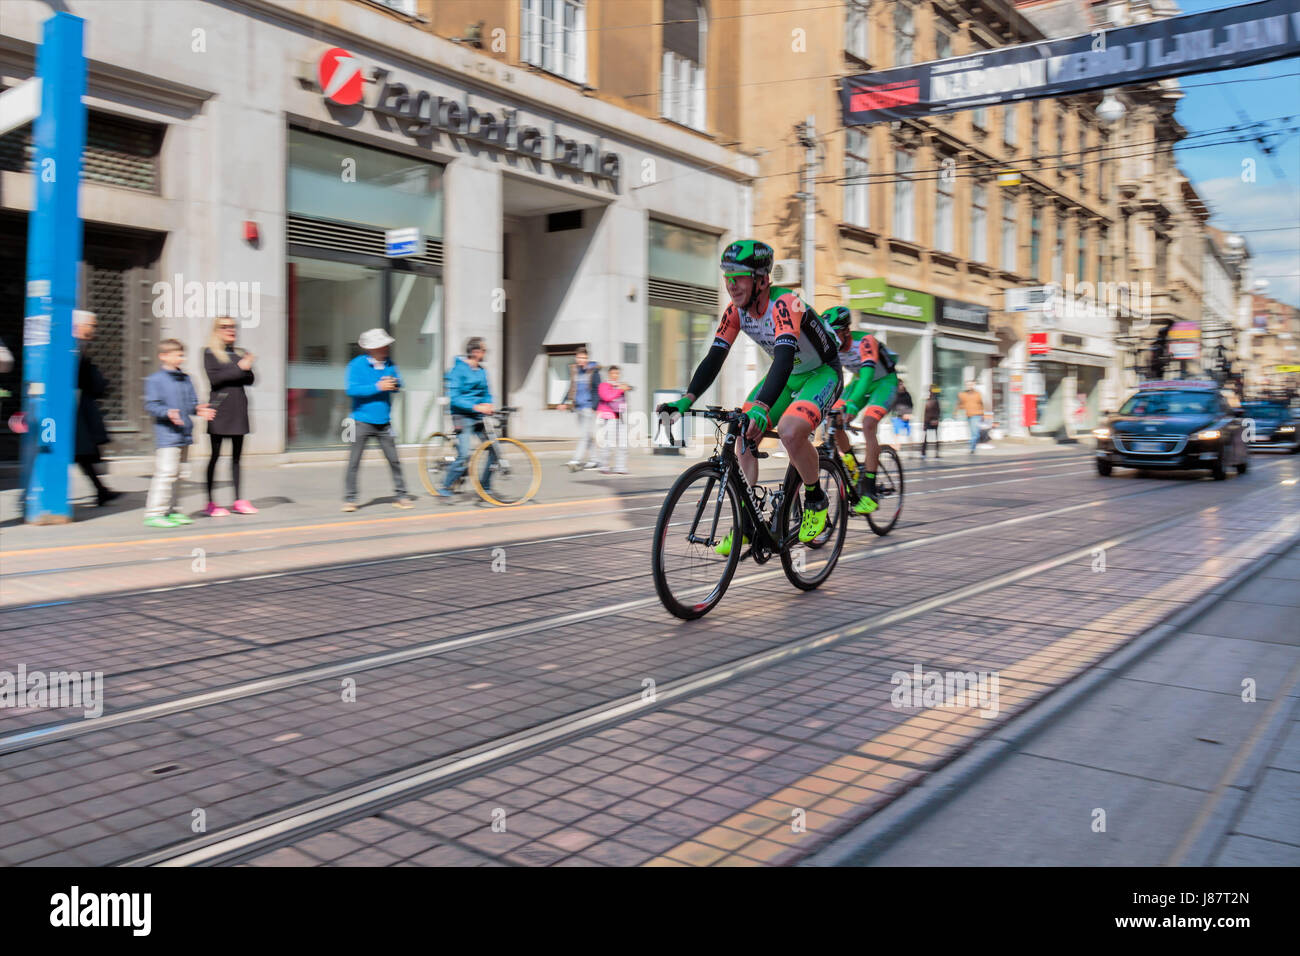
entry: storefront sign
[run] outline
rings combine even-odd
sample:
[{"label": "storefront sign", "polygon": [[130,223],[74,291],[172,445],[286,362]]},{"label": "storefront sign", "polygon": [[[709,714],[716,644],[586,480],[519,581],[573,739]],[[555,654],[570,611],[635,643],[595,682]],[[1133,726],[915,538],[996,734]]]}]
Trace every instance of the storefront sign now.
[{"label": "storefront sign", "polygon": [[1123,86],[1161,78],[1228,69],[1285,58],[1300,53],[1300,15],[1295,14],[1295,0],[1264,0],[1057,39],[1044,40],[850,77],[842,84],[841,103],[845,127],[947,113],[966,109]]},{"label": "storefront sign", "polygon": [[[414,139],[423,139],[441,131],[497,149],[550,163],[554,166],[584,173],[596,179],[609,182],[617,189],[621,168],[620,154],[602,150],[599,139],[594,145],[558,135],[553,121],[548,134],[537,126],[520,125],[518,111],[502,107],[494,111],[483,110],[469,105],[467,93],[454,97],[437,95],[427,90],[413,91],[407,84],[388,80],[391,71],[376,67],[372,71],[379,93],[368,107],[374,115],[393,121],[403,134]],[[361,66],[355,56],[340,48],[332,48],[323,54],[318,65],[318,78],[323,95],[328,100],[341,106],[362,105]]]},{"label": "storefront sign", "polygon": [[1048,332],[1031,332],[1028,337],[1028,351],[1030,355],[1045,355],[1050,353],[1051,349],[1048,339]]},{"label": "storefront sign", "polygon": [[422,243],[419,229],[415,227],[386,230],[385,235],[386,257],[408,257],[420,255]]},{"label": "storefront sign", "polygon": [[989,330],[989,309],[985,306],[957,301],[942,297],[936,297],[936,302],[939,324],[984,332]]},{"label": "storefront sign", "polygon": [[928,323],[934,320],[934,297],[927,294],[888,286],[883,278],[850,279],[849,284],[849,308],[877,315]]},{"label": "storefront sign", "polygon": [[1043,311],[1054,296],[1055,286],[1044,286],[1009,288],[1005,290],[1005,311],[1011,313],[1035,311]]},{"label": "storefront sign", "polygon": [[1169,336],[1169,356],[1174,359],[1182,360],[1197,359],[1200,353],[1200,328],[1197,322],[1175,322],[1170,329]]},{"label": "storefront sign", "polygon": [[1300,372],[1300,365],[1278,365],[1274,367],[1276,373],[1295,373]]}]

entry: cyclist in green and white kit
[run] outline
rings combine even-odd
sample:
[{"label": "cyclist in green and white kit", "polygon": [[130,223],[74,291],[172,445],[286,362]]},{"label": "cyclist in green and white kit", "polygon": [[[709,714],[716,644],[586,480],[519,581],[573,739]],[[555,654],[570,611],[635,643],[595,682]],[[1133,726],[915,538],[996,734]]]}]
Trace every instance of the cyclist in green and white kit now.
[{"label": "cyclist in green and white kit", "polygon": [[860,473],[853,455],[847,430],[836,431],[836,443],[846,468],[861,497],[853,510],[860,514],[869,514],[879,506],[876,497],[876,472],[879,462],[879,446],[876,433],[878,424],[890,407],[898,391],[897,356],[871,334],[863,331],[853,332],[851,311],[843,306],[835,306],[823,313],[823,320],[835,331],[841,347],[839,358],[843,368],[857,371],[844,396],[831,410],[844,413],[847,425],[865,409],[862,428],[865,446],[864,463]]},{"label": "cyclist in green and white kit", "polygon": [[[805,496],[799,541],[812,542],[826,527],[829,501],[819,482],[819,459],[810,437],[843,389],[836,337],[819,314],[788,288],[772,287],[770,277],[775,252],[769,245],[755,240],[743,240],[731,243],[723,253],[721,264],[731,302],[723,315],[712,346],[696,370],[685,394],[678,400],[660,405],[658,410],[684,413],[715,379],[738,333],[744,330],[773,360],[767,376],[752,390],[743,409],[750,420],[745,436],[755,443],[773,421],[791,463],[804,482]],[[758,462],[750,451],[742,450],[738,459],[749,483],[757,482]],[[729,555],[733,543],[731,534],[716,548],[719,554]],[[750,516],[742,515],[742,528],[750,527]]]}]

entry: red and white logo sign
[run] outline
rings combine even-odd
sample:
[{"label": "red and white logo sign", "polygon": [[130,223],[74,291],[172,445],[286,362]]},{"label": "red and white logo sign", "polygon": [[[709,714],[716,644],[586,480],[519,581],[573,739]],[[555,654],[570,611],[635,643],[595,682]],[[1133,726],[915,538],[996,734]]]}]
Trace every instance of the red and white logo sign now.
[{"label": "red and white logo sign", "polygon": [[1048,334],[1044,332],[1031,333],[1028,338],[1028,351],[1030,355],[1043,354],[1050,354],[1051,348],[1048,339]]},{"label": "red and white logo sign", "polygon": [[363,95],[364,79],[362,65],[352,54],[341,48],[331,48],[322,55],[318,65],[318,77],[320,86],[326,98],[337,104],[346,106],[360,103]]}]

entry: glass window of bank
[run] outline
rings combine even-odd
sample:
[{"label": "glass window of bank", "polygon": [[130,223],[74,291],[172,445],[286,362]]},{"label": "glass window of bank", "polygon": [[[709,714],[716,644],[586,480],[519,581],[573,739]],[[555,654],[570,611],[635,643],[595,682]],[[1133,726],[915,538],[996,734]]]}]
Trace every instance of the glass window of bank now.
[{"label": "glass window of bank", "polygon": [[[696,367],[711,346],[720,311],[718,255],[718,238],[712,234],[656,220],[649,220],[649,282],[650,286],[647,339],[649,389],[683,391]],[[705,394],[709,399],[697,401],[697,407],[716,396],[716,382]]]},{"label": "glass window of bank", "polygon": [[[393,423],[400,442],[415,442],[440,425],[437,400],[442,393],[442,289],[443,166],[414,158],[292,128],[288,130],[287,385],[287,446],[292,449],[342,446],[342,424],[352,409],[345,391],[346,364],[361,351],[356,340],[366,328],[384,328],[395,338],[390,355],[401,371],[406,386],[393,400]],[[416,226],[424,239],[420,256],[389,259],[385,254],[384,230]]]}]

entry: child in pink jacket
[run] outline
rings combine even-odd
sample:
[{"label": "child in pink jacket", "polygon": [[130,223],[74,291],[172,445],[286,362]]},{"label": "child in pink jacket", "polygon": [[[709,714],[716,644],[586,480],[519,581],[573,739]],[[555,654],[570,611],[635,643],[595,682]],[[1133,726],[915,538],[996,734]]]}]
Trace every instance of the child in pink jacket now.
[{"label": "child in pink jacket", "polygon": [[[599,434],[598,444],[600,469],[602,474],[627,474],[626,398],[625,394],[632,387],[621,382],[621,368],[615,365],[607,370],[607,378],[601,381],[598,387],[599,401],[597,411]],[[615,450],[615,468],[609,469],[610,448]]]}]

